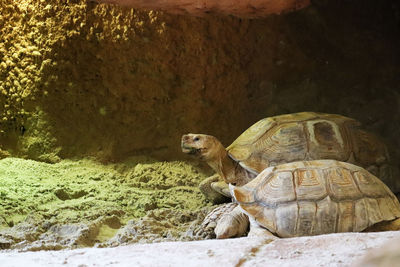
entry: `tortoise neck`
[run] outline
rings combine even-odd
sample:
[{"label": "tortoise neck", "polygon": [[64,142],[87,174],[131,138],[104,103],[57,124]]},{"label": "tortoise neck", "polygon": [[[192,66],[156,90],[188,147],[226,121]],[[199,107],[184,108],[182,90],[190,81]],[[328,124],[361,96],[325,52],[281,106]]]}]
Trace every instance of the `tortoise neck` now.
[{"label": "tortoise neck", "polygon": [[222,147],[224,149],[220,149],[219,153],[214,158],[207,161],[208,165],[215,171],[216,171],[225,182],[229,183],[233,183],[235,179],[235,167],[236,163],[233,159],[229,157],[228,152]]},{"label": "tortoise neck", "polygon": [[215,145],[210,157],[206,159],[207,163],[213,170],[217,172],[220,177],[227,183],[231,183],[236,185],[241,186],[247,183],[253,179],[256,175],[250,172],[239,164],[239,162],[230,157],[227,151],[223,145],[219,143],[215,144]]},{"label": "tortoise neck", "polygon": [[219,154],[221,155],[214,160],[207,162],[220,176],[226,183],[230,183],[238,186],[242,186],[246,184],[256,177],[258,175],[252,172],[251,172],[244,168],[235,160],[229,156],[228,152],[224,148],[224,151]]},{"label": "tortoise neck", "polygon": [[224,152],[221,152],[220,156],[212,161],[207,162],[218,174],[226,183],[230,183],[239,186],[246,184],[256,177],[255,174],[248,171],[244,168],[235,160],[229,156],[228,152],[225,149]]}]

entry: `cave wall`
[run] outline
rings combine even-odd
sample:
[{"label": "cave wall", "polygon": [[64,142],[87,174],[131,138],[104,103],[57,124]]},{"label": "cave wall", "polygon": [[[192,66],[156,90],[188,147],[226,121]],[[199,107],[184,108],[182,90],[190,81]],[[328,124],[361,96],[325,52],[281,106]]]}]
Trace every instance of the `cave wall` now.
[{"label": "cave wall", "polygon": [[129,156],[147,154],[163,159],[173,159],[185,157],[180,153],[180,135],[189,132],[198,132],[216,135],[226,146],[245,129],[259,119],[269,116],[300,111],[315,111],[341,114],[358,119],[369,129],[384,137],[396,159],[399,155],[400,116],[400,6],[395,0],[375,1],[318,1],[306,9],[293,13],[253,20],[211,15],[202,18],[167,14],[151,11],[142,11],[111,5],[88,3],[82,0],[46,1],[22,1],[3,0],[0,4],[0,147],[3,155],[10,154],[51,162],[64,158],[92,156],[103,161],[115,161]]}]

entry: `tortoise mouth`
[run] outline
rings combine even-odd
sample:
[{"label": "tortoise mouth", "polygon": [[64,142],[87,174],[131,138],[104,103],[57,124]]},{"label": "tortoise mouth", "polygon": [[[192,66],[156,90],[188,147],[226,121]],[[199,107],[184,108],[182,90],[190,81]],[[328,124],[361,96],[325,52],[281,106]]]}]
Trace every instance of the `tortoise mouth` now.
[{"label": "tortoise mouth", "polygon": [[188,146],[182,145],[181,148],[182,148],[182,152],[188,154],[192,155],[196,155],[200,154],[201,150],[200,148],[196,148]]}]

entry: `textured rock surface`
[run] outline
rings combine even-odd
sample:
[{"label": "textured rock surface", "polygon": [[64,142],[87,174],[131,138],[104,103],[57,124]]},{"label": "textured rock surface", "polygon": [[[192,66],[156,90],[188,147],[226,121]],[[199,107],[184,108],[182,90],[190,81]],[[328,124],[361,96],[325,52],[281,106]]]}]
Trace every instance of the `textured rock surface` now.
[{"label": "textured rock surface", "polygon": [[382,232],[380,233],[349,233],[325,235],[320,236],[283,239],[268,243],[261,239],[254,239],[244,238],[224,240],[214,240],[187,242],[162,243],[124,246],[113,248],[96,248],[58,251],[44,252],[46,251],[20,253],[13,251],[0,251],[0,262],[10,267],[23,266],[41,267],[52,266],[239,266],[305,266],[349,266],[367,254],[370,249],[374,250],[396,237],[400,237],[400,232]]},{"label": "textured rock surface", "polygon": [[278,14],[289,11],[297,10],[305,7],[310,4],[310,0],[274,0],[276,1],[266,0],[251,1],[213,0],[203,0],[201,1],[185,0],[151,1],[141,0],[99,0],[98,2],[112,3],[143,9],[159,10],[174,14],[184,14],[198,16],[203,16],[208,13],[215,13],[227,15],[232,15],[247,18],[254,18],[266,16],[272,14]]}]

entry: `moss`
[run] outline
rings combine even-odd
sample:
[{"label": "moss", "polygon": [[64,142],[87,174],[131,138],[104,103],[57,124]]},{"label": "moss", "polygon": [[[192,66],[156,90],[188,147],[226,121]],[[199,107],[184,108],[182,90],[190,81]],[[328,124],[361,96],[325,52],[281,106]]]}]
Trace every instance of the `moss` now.
[{"label": "moss", "polygon": [[[210,206],[198,189],[198,183],[206,177],[199,169],[183,162],[158,162],[140,157],[130,159],[123,163],[104,165],[87,159],[75,161],[69,160],[63,160],[55,164],[51,164],[14,158],[7,158],[0,160],[0,199],[1,229],[0,236],[4,238],[8,236],[4,231],[8,229],[16,229],[34,218],[38,218],[34,224],[39,230],[34,230],[44,233],[53,226],[76,224],[96,225],[96,230],[90,225],[88,229],[93,229],[97,242],[102,242],[111,237],[125,222],[142,217],[149,212],[168,210],[180,212],[193,212],[205,206]],[[15,241],[22,240],[11,233]],[[149,183],[138,182],[144,179]],[[32,242],[39,238],[38,233]],[[181,185],[175,187],[174,183]]]}]

